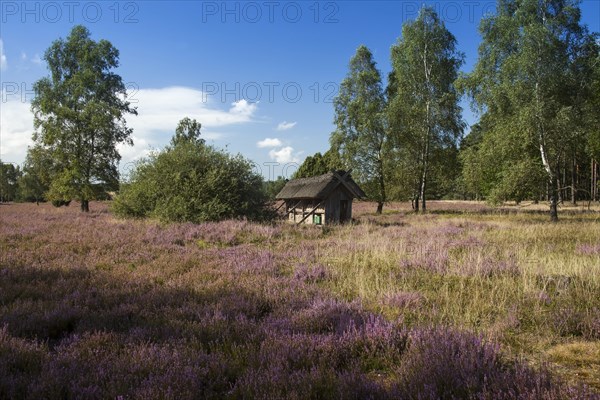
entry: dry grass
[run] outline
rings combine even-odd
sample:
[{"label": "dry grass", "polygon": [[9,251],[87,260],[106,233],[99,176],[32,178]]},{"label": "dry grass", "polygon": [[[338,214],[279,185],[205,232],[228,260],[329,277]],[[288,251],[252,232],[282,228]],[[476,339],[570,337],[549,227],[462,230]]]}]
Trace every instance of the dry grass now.
[{"label": "dry grass", "polygon": [[600,338],[600,212],[574,208],[562,213],[559,224],[550,223],[546,214],[535,212],[515,212],[516,206],[493,209],[481,203],[449,202],[429,202],[434,214],[413,215],[408,204],[392,204],[382,216],[373,215],[374,206],[368,203],[358,204],[355,208],[358,224],[341,227],[322,246],[332,251],[321,251],[320,261],[331,270],[332,279],[326,283],[332,292],[347,300],[360,299],[372,309],[392,319],[399,318],[412,325],[450,325],[480,332],[500,342],[515,355],[527,357],[532,363],[551,362],[567,377],[600,389],[595,367],[584,358],[578,362],[575,352],[569,361],[549,356],[550,349],[576,341],[582,345],[597,346]]},{"label": "dry grass", "polygon": [[584,381],[593,387],[600,388],[600,342],[584,342],[576,341],[571,343],[561,344],[551,347],[546,350],[546,354],[551,362],[572,382]]}]

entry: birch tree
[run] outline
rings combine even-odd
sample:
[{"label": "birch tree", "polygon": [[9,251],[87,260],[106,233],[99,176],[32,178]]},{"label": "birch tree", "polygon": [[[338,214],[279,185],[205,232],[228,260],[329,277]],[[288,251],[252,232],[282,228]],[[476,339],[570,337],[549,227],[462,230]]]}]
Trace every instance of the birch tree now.
[{"label": "birch tree", "polygon": [[561,186],[561,169],[586,140],[591,128],[587,116],[590,111],[588,105],[592,91],[593,61],[598,53],[594,38],[580,22],[580,12],[577,0],[499,0],[496,13],[483,19],[480,26],[483,41],[479,49],[479,59],[474,70],[463,82],[479,110],[496,132],[516,135],[519,141],[537,153],[537,163],[543,168],[550,206],[550,217],[553,222],[558,220],[559,190]]},{"label": "birch tree", "polygon": [[50,71],[50,76],[38,80],[34,85],[35,97],[32,102],[36,131],[33,136],[34,143],[50,153],[59,169],[52,179],[48,193],[49,200],[69,200],[76,197],[81,203],[81,211],[89,211],[89,200],[93,199],[95,194],[94,185],[105,184],[115,187],[119,185],[117,163],[121,159],[116,146],[121,143],[132,144],[130,137],[132,130],[126,126],[125,114],[137,114],[125,98],[126,88],[120,76],[111,71],[118,66],[119,51],[107,40],[93,41],[88,29],[82,26],[75,26],[67,38],[54,41],[47,50],[44,57]]},{"label": "birch tree", "polygon": [[423,7],[416,20],[405,23],[402,30],[402,35],[392,48],[391,57],[393,70],[387,91],[389,104],[388,112],[392,142],[398,157],[410,163],[404,176],[408,179],[413,190],[413,204],[416,211],[420,208],[426,212],[426,201],[429,175],[434,164],[440,161],[431,156],[435,153],[444,154],[440,149],[456,146],[464,128],[459,105],[459,96],[456,91],[454,85],[460,67],[463,63],[464,57],[456,48],[456,39],[446,28],[433,9],[429,7]]},{"label": "birch tree", "polygon": [[385,157],[387,138],[385,116],[386,103],[382,85],[380,73],[377,69],[370,50],[364,46],[360,46],[350,61],[348,74],[341,84],[338,96],[334,100],[336,130],[331,137],[332,148],[339,152],[344,164],[353,170],[353,175],[360,181],[368,196],[377,202],[377,213],[381,213],[385,202],[387,202],[385,168]]}]

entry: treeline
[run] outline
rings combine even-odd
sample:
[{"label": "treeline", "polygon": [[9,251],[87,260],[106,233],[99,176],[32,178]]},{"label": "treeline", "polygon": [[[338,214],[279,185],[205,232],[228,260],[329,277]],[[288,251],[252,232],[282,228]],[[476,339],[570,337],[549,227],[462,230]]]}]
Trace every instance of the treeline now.
[{"label": "treeline", "polygon": [[[52,172],[52,163],[50,159],[32,161],[31,159],[39,149],[30,149],[28,156],[22,167],[11,163],[5,163],[0,160],[0,203],[15,202],[43,203],[49,201],[58,207],[69,204],[70,200],[52,198],[52,193],[50,193],[50,188]],[[119,187],[118,183],[110,185],[103,182],[99,182],[91,185],[94,200],[111,200],[111,193],[117,191]],[[45,165],[47,169],[42,168]]]},{"label": "treeline", "polygon": [[[334,168],[350,168],[381,212],[387,200],[412,200],[415,210],[426,210],[427,199],[454,198],[487,200],[492,202],[532,200],[549,200],[551,219],[557,220],[557,204],[561,201],[598,200],[598,161],[600,156],[600,64],[598,34],[589,32],[580,22],[580,10],[576,0],[498,0],[496,13],[482,19],[479,30],[483,38],[474,70],[468,74],[458,72],[465,61],[456,41],[432,8],[423,6],[416,20],[404,23],[401,36],[391,50],[392,69],[385,88],[371,52],[361,45],[350,61],[348,73],[334,102],[336,129],[330,137],[331,148],[328,152],[308,157],[297,173],[298,177],[319,174]],[[467,95],[480,119],[463,138],[466,127],[458,101]]]},{"label": "treeline", "polygon": [[[551,218],[556,221],[559,201],[597,200],[600,151],[600,40],[580,23],[580,10],[577,0],[498,0],[496,13],[483,18],[479,28],[482,38],[478,60],[471,74],[460,73],[465,60],[454,37],[431,7],[423,7],[415,20],[404,23],[401,36],[391,48],[391,70],[385,86],[370,49],[361,45],[350,61],[349,70],[334,101],[336,130],[330,136],[330,150],[307,158],[294,177],[318,175],[333,169],[349,169],[381,213],[389,200],[411,200],[415,211],[427,210],[427,199],[454,198],[486,200],[492,202],[533,200],[549,201]],[[132,130],[126,126],[125,116],[138,113],[127,100],[127,93],[121,77],[113,72],[119,66],[119,52],[108,40],[93,41],[87,28],[76,25],[67,38],[54,41],[44,56],[51,74],[35,83],[32,108],[36,130],[23,169],[2,163],[0,179],[0,200],[52,201],[56,206],[79,200],[82,211],[89,211],[89,200],[105,197],[107,192],[123,189],[123,196],[117,203],[121,214],[177,220],[217,219],[241,216],[260,217],[259,203],[275,195],[285,182],[284,178],[266,183],[252,172],[251,162],[205,145],[199,138],[199,122],[183,119],[170,146],[158,155],[140,163],[134,175],[138,182],[119,182],[117,145],[132,144]],[[466,95],[480,118],[467,135],[459,100]],[[204,188],[200,193],[192,187]]]},{"label": "treeline", "polygon": [[[56,206],[64,206],[69,204],[71,199],[55,198],[50,191],[52,181],[53,173],[57,169],[57,165],[52,160],[49,153],[44,151],[38,147],[32,147],[29,150],[26,160],[22,166],[16,165],[12,163],[5,163],[0,160],[0,202],[34,202],[38,203],[43,202],[50,201]],[[99,200],[108,200],[111,198],[110,193],[118,190],[118,182],[109,183],[103,182],[97,182],[90,186],[94,199]]]}]

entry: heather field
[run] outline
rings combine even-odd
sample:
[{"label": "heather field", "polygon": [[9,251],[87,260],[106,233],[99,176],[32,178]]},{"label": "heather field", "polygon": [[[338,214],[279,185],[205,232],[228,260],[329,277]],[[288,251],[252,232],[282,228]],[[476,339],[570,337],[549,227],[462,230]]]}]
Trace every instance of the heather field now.
[{"label": "heather field", "polygon": [[543,205],[521,205],[494,209],[479,203],[431,202],[429,214],[413,215],[408,204],[392,204],[379,216],[373,214],[374,204],[355,203],[356,223],[326,228],[231,221],[219,223],[162,225],[153,221],[116,219],[105,203],[92,203],[90,214],[80,213],[76,204],[66,208],[29,204],[0,205],[0,399],[232,399],[243,398],[282,399],[439,399],[597,399],[600,392],[600,209],[583,207],[562,210],[560,223],[550,224]]}]

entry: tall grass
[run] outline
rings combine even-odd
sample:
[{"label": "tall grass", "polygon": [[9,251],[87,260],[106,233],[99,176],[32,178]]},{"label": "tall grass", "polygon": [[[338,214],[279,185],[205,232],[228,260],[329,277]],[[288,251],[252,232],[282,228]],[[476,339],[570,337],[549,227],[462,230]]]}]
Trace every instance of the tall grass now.
[{"label": "tall grass", "polygon": [[[419,216],[401,212],[393,212],[381,218],[363,214],[358,225],[341,227],[328,241],[334,244],[335,252],[322,251],[319,259],[332,278],[326,284],[329,290],[345,300],[361,300],[369,309],[393,319],[399,318],[410,326],[452,326],[481,333],[503,344],[508,351],[536,363],[557,360],[551,356],[557,347],[570,342],[583,342],[595,349],[600,349],[600,225],[598,213],[564,215],[559,224],[548,223],[544,215],[514,214],[469,214],[457,213]],[[600,389],[600,361],[593,363],[571,364],[557,368],[570,379],[581,380]],[[590,367],[597,375],[580,373]]]}]

